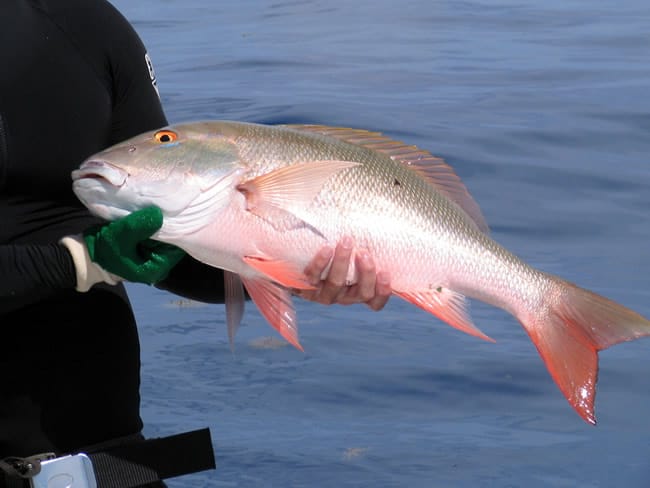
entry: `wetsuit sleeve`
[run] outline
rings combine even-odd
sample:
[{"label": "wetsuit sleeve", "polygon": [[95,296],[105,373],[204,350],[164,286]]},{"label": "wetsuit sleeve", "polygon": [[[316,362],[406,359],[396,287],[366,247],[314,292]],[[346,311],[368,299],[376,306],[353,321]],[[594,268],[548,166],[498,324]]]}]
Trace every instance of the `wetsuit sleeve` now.
[{"label": "wetsuit sleeve", "polygon": [[156,285],[156,287],[187,298],[207,303],[223,303],[225,294],[224,289],[224,274],[223,270],[211,267],[197,261],[189,256],[187,256],[174,267],[167,278]]},{"label": "wetsuit sleeve", "polygon": [[53,244],[29,245],[6,245],[0,246],[0,268],[3,273],[0,283],[0,312],[8,312],[10,308],[14,308],[43,299],[62,289],[73,289],[76,285],[76,277],[74,265],[71,257],[65,247],[57,243]]},{"label": "wetsuit sleeve", "polygon": [[[0,311],[7,312],[9,303],[14,308],[41,300],[63,289],[74,289],[76,285],[76,272],[72,258],[65,247],[58,244],[28,245],[0,245],[0,268],[3,272],[3,278],[0,282]],[[222,270],[207,266],[187,256],[172,271],[167,279],[157,285],[157,287],[187,298],[208,303],[224,303],[224,274]]]}]

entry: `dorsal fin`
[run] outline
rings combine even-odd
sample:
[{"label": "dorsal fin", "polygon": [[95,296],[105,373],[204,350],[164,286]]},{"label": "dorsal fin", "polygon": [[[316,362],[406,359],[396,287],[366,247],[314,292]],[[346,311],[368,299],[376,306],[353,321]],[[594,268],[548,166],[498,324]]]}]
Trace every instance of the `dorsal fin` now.
[{"label": "dorsal fin", "polygon": [[284,126],[296,130],[316,133],[334,138],[379,152],[389,156],[394,160],[402,163],[415,171],[443,194],[462,208],[481,231],[488,233],[489,229],[480,209],[461,180],[450,166],[441,158],[435,157],[430,153],[415,146],[396,141],[380,133],[366,130],[318,125],[289,124]]}]

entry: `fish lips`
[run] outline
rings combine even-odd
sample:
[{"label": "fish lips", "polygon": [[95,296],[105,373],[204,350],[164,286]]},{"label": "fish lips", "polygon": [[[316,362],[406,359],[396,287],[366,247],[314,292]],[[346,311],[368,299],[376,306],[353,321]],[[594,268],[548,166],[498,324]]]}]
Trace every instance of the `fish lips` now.
[{"label": "fish lips", "polygon": [[110,220],[129,214],[129,209],[115,202],[115,196],[126,183],[129,176],[128,172],[105,161],[97,160],[90,160],[83,163],[80,168],[72,172],[73,191],[82,203],[96,215],[105,219]]},{"label": "fish lips", "polygon": [[124,185],[129,176],[128,172],[103,160],[88,160],[81,165],[80,168],[72,172],[72,179],[75,185],[84,180],[98,180],[99,183],[107,184],[118,188]]}]

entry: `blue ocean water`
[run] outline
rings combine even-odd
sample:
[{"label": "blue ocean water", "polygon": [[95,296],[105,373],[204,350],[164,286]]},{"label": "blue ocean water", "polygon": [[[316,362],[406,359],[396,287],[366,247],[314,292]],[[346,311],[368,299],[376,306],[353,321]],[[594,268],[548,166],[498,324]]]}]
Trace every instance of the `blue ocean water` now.
[{"label": "blue ocean water", "polygon": [[[483,209],[494,238],[532,264],[612,298],[650,317],[650,4],[647,0],[530,2],[513,0],[424,1],[225,0],[114,1],[139,32],[154,62],[164,106],[171,122],[208,118],[268,122],[309,122],[379,130],[444,157],[457,171]],[[597,403],[598,427],[588,426],[574,413],[550,379],[532,343],[513,317],[475,301],[471,312],[477,325],[498,342],[492,345],[462,334],[396,298],[377,314],[362,307],[325,307],[304,302],[297,303],[304,354],[282,344],[250,305],[232,355],[227,341],[223,306],[199,306],[149,287],[134,285],[129,288],[141,331],[143,412],[147,436],[165,435],[210,426],[219,469],[170,481],[171,486],[331,487],[650,487],[650,338],[602,351]]]}]

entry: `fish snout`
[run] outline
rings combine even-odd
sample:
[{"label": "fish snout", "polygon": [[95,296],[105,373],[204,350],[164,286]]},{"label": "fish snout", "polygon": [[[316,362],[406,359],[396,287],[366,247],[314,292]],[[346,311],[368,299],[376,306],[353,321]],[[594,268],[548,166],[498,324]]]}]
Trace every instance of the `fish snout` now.
[{"label": "fish snout", "polygon": [[99,180],[112,186],[117,187],[123,186],[129,176],[127,171],[103,160],[91,159],[83,163],[80,168],[72,172],[72,179],[74,183],[80,180],[89,179]]}]

